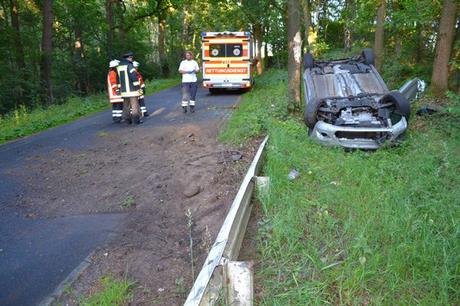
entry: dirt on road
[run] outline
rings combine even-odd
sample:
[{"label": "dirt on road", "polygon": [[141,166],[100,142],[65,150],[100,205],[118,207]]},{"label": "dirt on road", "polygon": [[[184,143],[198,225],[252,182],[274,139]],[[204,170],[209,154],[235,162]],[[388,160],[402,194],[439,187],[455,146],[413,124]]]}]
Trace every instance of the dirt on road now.
[{"label": "dirt on road", "polygon": [[[30,183],[27,187],[28,192],[18,199],[18,203],[29,218],[50,218],[71,215],[110,213],[118,212],[125,215],[124,220],[108,244],[98,249],[91,258],[91,264],[55,303],[65,305],[74,305],[98,289],[103,276],[109,275],[119,278],[127,278],[135,283],[131,305],[178,305],[183,302],[192,283],[192,259],[195,273],[199,271],[221,225],[249,163],[254,155],[257,144],[244,148],[232,148],[217,142],[217,134],[223,119],[211,121],[149,128],[120,126],[115,132],[99,132],[100,141],[89,149],[81,150],[57,149],[47,154],[36,155],[30,158],[27,165]],[[190,255],[188,221],[192,219],[193,260]],[[9,175],[15,175],[14,168]]]}]

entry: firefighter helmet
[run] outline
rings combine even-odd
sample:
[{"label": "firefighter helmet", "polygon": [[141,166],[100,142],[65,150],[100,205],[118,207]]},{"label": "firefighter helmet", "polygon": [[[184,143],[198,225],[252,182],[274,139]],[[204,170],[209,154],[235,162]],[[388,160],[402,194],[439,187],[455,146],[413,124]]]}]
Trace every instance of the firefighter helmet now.
[{"label": "firefighter helmet", "polygon": [[112,60],[111,62],[110,60],[109,67],[109,68],[113,68],[118,66],[119,65],[119,61],[117,60]]},{"label": "firefighter helmet", "polygon": [[128,52],[123,55],[123,58],[134,57],[134,53],[131,51]]}]

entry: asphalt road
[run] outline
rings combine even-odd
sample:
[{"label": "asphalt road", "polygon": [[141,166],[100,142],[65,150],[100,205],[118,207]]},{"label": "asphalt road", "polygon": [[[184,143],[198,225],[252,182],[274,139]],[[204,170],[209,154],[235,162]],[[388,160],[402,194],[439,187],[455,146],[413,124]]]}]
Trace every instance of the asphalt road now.
[{"label": "asphalt road", "polygon": [[[97,133],[103,131],[115,131],[122,128],[153,128],[157,126],[174,126],[189,122],[204,121],[227,116],[229,108],[236,104],[240,96],[237,92],[210,96],[205,89],[198,90],[196,113],[183,114],[180,107],[180,91],[179,86],[159,92],[146,98],[146,104],[151,114],[142,125],[131,127],[112,123],[110,110],[105,111],[29,137],[0,146],[0,305],[37,305],[49,296],[60,283],[96,248],[107,242],[117,230],[117,226],[123,221],[125,214],[92,214],[39,219],[27,218],[17,205],[17,197],[28,192],[25,182],[27,175],[26,162],[34,155],[47,153],[60,148],[79,150],[91,149],[98,141]],[[19,176],[11,176],[8,171],[13,168],[23,174]]]}]

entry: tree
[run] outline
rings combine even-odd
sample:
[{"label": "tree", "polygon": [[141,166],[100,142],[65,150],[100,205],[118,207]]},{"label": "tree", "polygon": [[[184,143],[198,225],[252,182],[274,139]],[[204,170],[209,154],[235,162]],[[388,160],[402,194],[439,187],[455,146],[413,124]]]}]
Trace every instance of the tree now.
[{"label": "tree", "polygon": [[441,17],[436,48],[436,53],[433,65],[433,69],[431,89],[435,95],[443,95],[448,88],[448,82],[449,70],[448,66],[452,50],[453,39],[455,34],[454,29],[456,21],[457,4],[455,0],[444,0]]},{"label": "tree", "polygon": [[43,18],[42,25],[42,41],[41,70],[41,77],[43,89],[44,98],[49,104],[53,103],[54,97],[53,98],[52,75],[52,54],[53,50],[52,46],[53,24],[53,0],[44,0],[42,7],[42,14]]},{"label": "tree", "polygon": [[376,24],[374,44],[374,51],[376,56],[375,59],[375,65],[377,70],[381,70],[383,64],[384,48],[384,27],[386,8],[386,0],[380,0],[377,12]]},{"label": "tree", "polygon": [[114,0],[105,0],[106,20],[108,29],[107,32],[107,54],[111,57],[114,55],[113,52],[114,31],[115,27],[114,14],[114,10],[113,8],[114,4]]},{"label": "tree", "polygon": [[311,23],[311,17],[310,0],[302,0],[301,4],[303,12],[304,26],[304,44],[307,49],[308,49],[309,42],[308,41],[310,31]]},{"label": "tree", "polygon": [[300,108],[300,82],[301,66],[302,44],[300,29],[300,21],[299,10],[300,8],[298,0],[288,0],[288,47],[289,51],[288,58],[288,106],[290,112],[297,112]]},{"label": "tree", "polygon": [[19,69],[24,69],[25,67],[24,50],[21,38],[20,24],[19,19],[19,5],[17,0],[10,0],[11,23],[14,30],[15,51],[16,59],[16,63]]}]

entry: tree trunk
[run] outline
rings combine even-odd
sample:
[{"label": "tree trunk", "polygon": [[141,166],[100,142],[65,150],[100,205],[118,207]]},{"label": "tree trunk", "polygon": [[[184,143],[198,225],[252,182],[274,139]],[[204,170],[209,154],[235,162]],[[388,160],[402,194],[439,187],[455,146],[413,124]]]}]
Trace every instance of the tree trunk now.
[{"label": "tree trunk", "polygon": [[119,39],[119,43],[124,52],[129,51],[125,48],[127,48],[126,43],[126,27],[125,20],[126,6],[123,0],[119,0],[118,5],[119,3],[119,8],[118,6],[119,12]]},{"label": "tree trunk", "polygon": [[310,0],[302,0],[302,3],[301,1],[303,11],[304,23],[305,28],[304,31],[304,45],[308,51],[309,46],[309,42],[308,40],[310,31],[311,21],[310,4]]},{"label": "tree trunk", "polygon": [[300,86],[302,43],[300,28],[299,4],[298,0],[288,0],[288,51],[289,49],[288,62],[288,108],[291,113],[300,110]]},{"label": "tree trunk", "polygon": [[114,34],[115,23],[114,18],[113,4],[113,0],[106,0],[105,4],[106,16],[106,20],[108,28],[107,35],[107,54],[109,58],[113,58],[115,56],[113,48]]},{"label": "tree trunk", "polygon": [[166,21],[164,17],[162,12],[160,10],[158,17],[158,50],[159,54],[160,64],[162,75],[163,77],[167,77],[169,74],[169,70],[167,61],[166,56],[166,44],[165,37],[166,25]]},{"label": "tree trunk", "polygon": [[53,98],[52,75],[52,50],[53,15],[53,11],[52,7],[53,3],[53,0],[44,0],[42,10],[43,19],[42,40],[41,68],[41,79],[43,90],[43,96],[45,101],[49,104],[53,103],[54,98]]},{"label": "tree trunk", "polygon": [[16,63],[19,69],[24,69],[25,67],[24,50],[21,38],[20,24],[19,19],[19,8],[18,1],[16,0],[10,0],[10,5],[11,21],[14,33],[15,51]]},{"label": "tree trunk", "polygon": [[88,92],[88,85],[86,69],[84,61],[84,49],[82,39],[82,34],[81,27],[77,22],[74,33],[75,33],[74,52],[74,66],[77,78],[77,89],[80,93],[87,94]]},{"label": "tree trunk", "polygon": [[182,31],[182,47],[186,49],[190,42],[189,31],[190,23],[189,8],[190,4],[186,1],[184,3],[183,12]]},{"label": "tree trunk", "polygon": [[257,74],[260,75],[263,73],[263,66],[262,51],[263,31],[262,26],[259,22],[254,25],[254,30],[255,38],[257,45],[256,55],[257,65],[256,63],[257,70]]},{"label": "tree trunk", "polygon": [[385,0],[381,0],[377,11],[377,15],[374,46],[375,58],[375,65],[377,70],[381,70],[383,64],[384,48],[384,23],[385,19],[386,5]]},{"label": "tree trunk", "polygon": [[456,20],[456,15],[457,5],[456,0],[444,0],[437,42],[436,51],[433,67],[432,81],[431,88],[434,94],[439,96],[444,94],[448,87],[449,63],[454,35],[454,28]]},{"label": "tree trunk", "polygon": [[354,1],[350,0],[345,0],[345,5],[346,19],[344,25],[344,51],[347,52],[351,51],[352,45],[352,30],[350,27],[350,22],[353,18],[354,20],[355,12],[355,8]]}]

